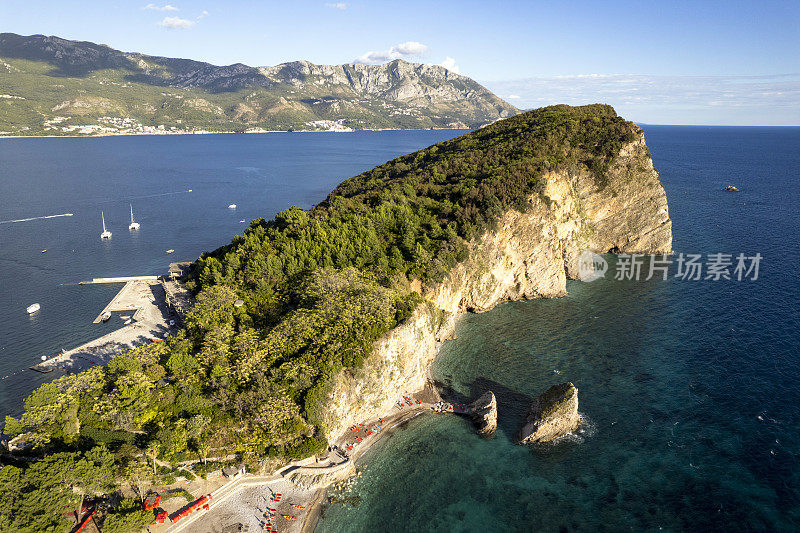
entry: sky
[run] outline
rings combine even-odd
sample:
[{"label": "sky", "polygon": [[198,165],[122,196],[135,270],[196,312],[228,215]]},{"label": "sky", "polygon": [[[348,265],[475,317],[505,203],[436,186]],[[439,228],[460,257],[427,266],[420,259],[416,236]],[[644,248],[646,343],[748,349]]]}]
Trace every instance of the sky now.
[{"label": "sky", "polygon": [[583,0],[475,1],[326,1],[172,0],[155,2],[107,0],[0,0],[0,31],[28,35],[37,33],[102,43],[121,50],[200,60],[220,65],[239,62],[258,67],[301,59],[323,64],[378,63],[396,58],[441,65],[477,80],[514,105],[524,109],[557,103],[580,104],[600,102],[612,104],[623,117],[639,122],[657,124],[800,125],[800,0],[782,1]]}]

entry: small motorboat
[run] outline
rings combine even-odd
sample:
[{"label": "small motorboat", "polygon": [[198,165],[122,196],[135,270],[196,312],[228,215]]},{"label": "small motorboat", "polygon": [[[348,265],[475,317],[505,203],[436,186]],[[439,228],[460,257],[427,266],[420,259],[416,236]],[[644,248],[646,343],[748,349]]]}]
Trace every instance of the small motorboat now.
[{"label": "small motorboat", "polygon": [[128,315],[123,315],[125,316],[120,316],[120,319],[125,320],[129,319],[132,317]]},{"label": "small motorboat", "polygon": [[129,319],[125,320],[124,325],[128,325],[132,323],[132,321],[129,317]]},{"label": "small motorboat", "polygon": [[39,303],[35,303],[29,306],[28,306],[26,310],[28,314],[33,314],[39,311],[41,307]]},{"label": "small motorboat", "polygon": [[166,250],[166,254],[170,254],[174,253],[175,250],[173,249],[168,249],[170,250]]},{"label": "small motorboat", "polygon": [[193,192],[193,189],[188,189],[187,193],[188,192],[190,193]]},{"label": "small motorboat", "polygon": [[235,204],[230,204],[228,207],[228,209],[236,209],[237,207],[237,205]]},{"label": "small motorboat", "polygon": [[47,249],[44,249],[40,252],[42,253],[46,253],[47,251]]},{"label": "small motorboat", "polygon": [[111,312],[107,311],[100,316],[102,322],[106,322],[112,317]]},{"label": "small motorboat", "polygon": [[243,223],[247,222],[246,221],[245,219],[242,219],[238,222]]}]

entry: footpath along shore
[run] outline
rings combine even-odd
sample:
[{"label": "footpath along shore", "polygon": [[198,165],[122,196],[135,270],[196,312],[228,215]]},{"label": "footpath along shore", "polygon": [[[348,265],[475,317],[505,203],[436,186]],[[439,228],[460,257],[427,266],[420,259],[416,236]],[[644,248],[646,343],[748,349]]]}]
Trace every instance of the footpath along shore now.
[{"label": "footpath along shore", "polygon": [[217,495],[213,494],[209,509],[189,516],[174,525],[151,525],[152,533],[192,531],[264,531],[298,533],[308,533],[313,531],[319,519],[325,503],[325,492],[329,486],[356,474],[355,462],[382,438],[390,434],[409,420],[435,410],[442,400],[432,384],[419,392],[403,396],[389,413],[382,417],[357,424],[336,440],[324,456],[293,463],[267,476],[246,475]]}]

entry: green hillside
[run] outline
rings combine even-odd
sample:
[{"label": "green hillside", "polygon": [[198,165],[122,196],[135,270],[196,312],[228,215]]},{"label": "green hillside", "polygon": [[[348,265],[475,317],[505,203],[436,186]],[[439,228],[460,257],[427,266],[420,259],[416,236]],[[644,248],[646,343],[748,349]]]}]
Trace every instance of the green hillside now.
[{"label": "green hillside", "polygon": [[6,33],[0,34],[0,133],[6,135],[80,135],[215,131],[404,129],[468,127],[475,128],[519,112],[473,80],[437,66],[414,64],[398,60],[384,65],[354,65],[324,66],[301,61],[270,67],[251,67],[244,65],[216,66],[201,62],[121,52],[102,45],[41,36],[23,36]]},{"label": "green hillside", "polygon": [[[33,446],[26,454],[47,457],[44,462],[11,464],[0,470],[0,531],[66,530],[55,509],[76,504],[81,493],[110,493],[122,482],[168,482],[175,473],[167,467],[150,474],[148,456],[171,462],[239,453],[246,460],[305,457],[325,448],[323,417],[333,375],[360,367],[376,339],[403,321],[423,302],[412,281],[435,282],[468,256],[468,243],[493,226],[508,209],[526,210],[529,196],[539,192],[545,171],[569,168],[590,168],[599,180],[623,143],[633,140],[638,127],[618,117],[610,106],[557,106],[531,111],[391,161],[342,183],[319,205],[306,211],[293,206],[269,221],[254,220],[244,234],[195,262],[190,284],[198,300],[186,317],[186,328],[166,343],[149,345],[112,359],[109,365],[60,378],[37,389],[27,399],[21,419],[7,418],[4,432]],[[197,467],[195,473],[216,467],[210,464]],[[74,487],[63,492],[59,479]]]}]

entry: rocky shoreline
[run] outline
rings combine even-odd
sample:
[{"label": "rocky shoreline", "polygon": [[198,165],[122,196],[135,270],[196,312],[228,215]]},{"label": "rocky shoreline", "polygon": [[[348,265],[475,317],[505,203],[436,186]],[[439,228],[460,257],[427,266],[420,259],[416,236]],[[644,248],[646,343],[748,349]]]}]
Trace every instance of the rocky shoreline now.
[{"label": "rocky shoreline", "polygon": [[[598,184],[598,178],[587,171],[563,171],[547,173],[544,194],[532,196],[527,212],[509,211],[498,222],[497,227],[470,244],[469,258],[455,267],[444,281],[435,285],[420,287],[424,302],[407,321],[388,333],[378,341],[363,370],[353,375],[338,376],[329,401],[327,438],[332,442],[358,421],[373,419],[390,409],[397,390],[421,389],[430,381],[430,369],[441,343],[453,337],[458,317],[467,312],[485,312],[504,301],[562,296],[566,294],[566,279],[579,279],[579,256],[586,250],[598,253],[670,253],[672,244],[672,234],[665,193],[645,143],[643,133],[639,130],[637,138],[622,148],[605,175],[602,186]],[[576,428],[575,419],[570,415],[542,440],[549,440]],[[574,413],[577,417],[577,393],[574,389]]]},{"label": "rocky shoreline", "polygon": [[58,138],[91,138],[137,136],[160,136],[223,135],[285,133],[345,133],[395,131],[429,131],[452,130],[465,130],[470,129],[465,127],[432,127],[423,129],[411,128],[375,128],[353,129],[345,130],[341,129],[319,130],[321,129],[297,130],[268,130],[246,131],[171,131],[132,133],[110,133],[88,134],[60,135],[0,135],[0,139]]}]

